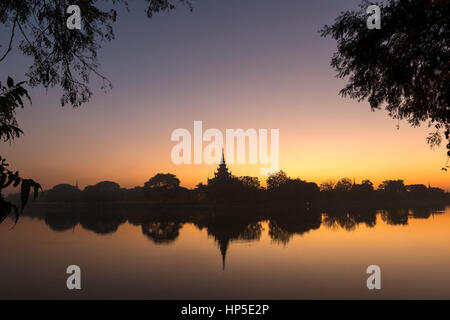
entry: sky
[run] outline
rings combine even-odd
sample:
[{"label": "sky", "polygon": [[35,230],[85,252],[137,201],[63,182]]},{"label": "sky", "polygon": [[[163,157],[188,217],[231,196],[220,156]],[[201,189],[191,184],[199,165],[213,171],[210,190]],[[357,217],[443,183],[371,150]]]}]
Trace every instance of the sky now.
[{"label": "sky", "polygon": [[[79,184],[81,188],[105,180],[114,181],[127,188],[141,185],[158,172],[175,173],[183,186],[192,187],[214,175],[215,165],[175,165],[171,160],[171,150],[177,144],[169,139],[176,128],[185,128],[193,132],[193,120],[201,120],[205,129],[280,129],[280,166],[289,176],[319,183],[329,179],[348,177],[357,181],[369,178],[377,185],[387,179],[404,179],[407,184],[422,183],[450,190],[450,177],[441,169],[446,161],[444,147],[431,150],[424,139],[432,130],[426,126],[411,128],[404,120],[397,131],[397,121],[389,118],[384,110],[371,111],[367,102],[360,103],[337,95],[347,82],[335,77],[335,72],[330,66],[330,59],[336,48],[335,40],[321,38],[318,31],[325,24],[331,24],[340,11],[357,8],[359,1],[237,0],[198,0],[193,2],[193,12],[182,6],[176,10],[158,14],[151,19],[147,18],[144,9],[145,2],[133,2],[130,13],[120,10],[115,29],[116,39],[104,45],[99,54],[100,69],[113,83],[113,89],[104,94],[94,76],[91,84],[94,94],[90,102],[79,108],[61,107],[59,101],[61,91],[56,88],[45,89],[40,87],[30,90],[33,103],[17,113],[18,122],[26,134],[13,143],[0,145],[1,155],[26,177],[32,177],[47,189],[59,183]],[[0,65],[1,82],[9,76],[21,80],[31,61],[21,55],[15,42],[13,51]],[[258,176],[262,182],[267,178],[260,175],[261,165],[236,165],[229,165],[232,174]],[[0,31],[0,43],[4,46],[8,39],[8,29],[3,27]]]}]

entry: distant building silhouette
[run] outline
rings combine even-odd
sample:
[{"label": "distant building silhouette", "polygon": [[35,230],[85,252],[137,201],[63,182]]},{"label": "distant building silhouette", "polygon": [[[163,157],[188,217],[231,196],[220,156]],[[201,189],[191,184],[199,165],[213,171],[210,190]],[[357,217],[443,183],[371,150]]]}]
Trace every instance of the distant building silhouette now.
[{"label": "distant building silhouette", "polygon": [[237,200],[240,194],[242,194],[242,185],[238,178],[234,177],[228,169],[226,163],[224,154],[224,150],[222,148],[222,159],[217,170],[214,174],[214,178],[208,179],[208,183],[207,190],[209,199],[214,202],[233,202]]},{"label": "distant building silhouette", "polygon": [[224,149],[222,147],[222,159],[217,170],[217,172],[215,172],[215,179],[222,180],[226,180],[231,178],[232,176],[231,171],[230,173],[226,164],[224,153]]},{"label": "distant building silhouette", "polygon": [[221,238],[217,240],[219,248],[221,253],[222,259],[222,268],[223,272],[225,270],[226,256],[230,241],[230,239],[226,237],[221,237]]}]

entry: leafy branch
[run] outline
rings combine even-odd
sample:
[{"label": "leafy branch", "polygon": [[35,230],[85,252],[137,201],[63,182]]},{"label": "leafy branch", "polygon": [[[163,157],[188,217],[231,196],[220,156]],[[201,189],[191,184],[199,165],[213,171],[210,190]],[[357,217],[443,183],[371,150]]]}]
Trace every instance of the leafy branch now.
[{"label": "leafy branch", "polygon": [[18,171],[12,171],[7,168],[10,164],[7,164],[5,159],[0,156],[0,224],[10,213],[14,212],[17,223],[19,216],[19,207],[7,201],[2,197],[1,192],[4,189],[10,186],[14,187],[18,187],[20,185],[21,192],[20,203],[20,211],[22,211],[25,207],[28,202],[31,191],[33,191],[34,199],[36,199],[38,195],[39,191],[43,191],[40,184],[31,179],[25,179],[20,176]]},{"label": "leafy branch", "polygon": [[[19,137],[23,132],[18,126],[15,114],[17,108],[24,108],[24,99],[28,99],[31,104],[31,99],[23,85],[25,82],[14,83],[14,80],[9,76],[4,86],[0,81],[0,141],[6,142],[10,142]],[[20,176],[18,171],[12,171],[8,169],[8,164],[5,159],[0,156],[0,222],[2,222],[11,212],[15,213],[17,223],[19,216],[19,207],[5,200],[1,193],[2,190],[9,187],[18,187],[20,184],[20,210],[23,210],[29,200],[29,196],[32,190],[34,191],[34,197],[38,197],[38,192],[42,189],[40,184],[31,179],[25,179]]]}]

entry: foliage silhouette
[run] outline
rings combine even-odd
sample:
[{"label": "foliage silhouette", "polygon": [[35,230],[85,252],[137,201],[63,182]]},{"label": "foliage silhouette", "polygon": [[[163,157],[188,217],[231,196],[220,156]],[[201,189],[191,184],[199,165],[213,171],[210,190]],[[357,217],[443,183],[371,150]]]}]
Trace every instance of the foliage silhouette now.
[{"label": "foliage silhouette", "polygon": [[[12,142],[15,138],[19,138],[23,132],[18,126],[15,116],[16,109],[24,107],[23,99],[26,98],[31,102],[29,95],[23,86],[24,82],[15,83],[11,77],[8,77],[6,86],[0,83],[0,142]],[[9,166],[5,159],[0,156],[0,222],[4,220],[10,213],[14,213],[17,221],[19,214],[19,208],[15,205],[5,200],[1,194],[2,190],[10,186],[15,187],[20,186],[21,193],[20,206],[22,211],[28,201],[30,193],[33,189],[35,198],[37,197],[39,190],[42,190],[41,186],[31,179],[25,179],[20,176],[18,171],[14,172],[6,168]]]},{"label": "foliage silhouette", "polygon": [[[67,0],[55,1],[22,0],[18,1],[1,1],[0,6],[0,22],[6,26],[12,25],[10,39],[7,50],[0,58],[1,63],[11,51],[11,48],[18,33],[21,37],[19,48],[23,54],[33,58],[33,62],[27,74],[27,82],[33,87],[42,85],[46,88],[58,86],[64,91],[60,101],[62,105],[68,104],[77,107],[91,99],[92,92],[89,86],[91,73],[102,79],[102,89],[112,88],[111,83],[108,78],[99,72],[98,52],[101,48],[102,43],[112,41],[115,36],[113,26],[116,21],[118,8],[124,6],[128,9],[127,1],[123,0],[83,0],[76,3],[80,8],[83,20],[81,30],[69,30],[66,25],[67,16],[66,9],[74,3]],[[147,4],[147,15],[150,19],[156,13],[175,9],[176,5],[183,3],[193,10],[188,0],[145,0]]]},{"label": "foliage silhouette", "polygon": [[60,184],[55,186],[51,189],[46,192],[46,200],[49,202],[72,202],[79,201],[81,198],[81,191],[75,186],[74,186],[67,184]]},{"label": "foliage silhouette", "polygon": [[450,1],[421,0],[411,1],[392,0],[379,4],[382,14],[382,28],[369,30],[366,25],[367,16],[366,9],[371,3],[363,0],[358,11],[347,11],[340,14],[331,26],[326,25],[320,32],[323,37],[330,36],[337,41],[337,52],[332,56],[331,65],[337,72],[338,78],[348,78],[349,82],[340,92],[342,96],[348,96],[359,101],[367,99],[373,110],[385,107],[391,117],[399,120],[406,119],[413,127],[425,122],[435,127],[436,132],[430,134],[427,140],[431,147],[441,144],[443,130],[447,141],[447,154],[450,158],[449,124],[450,120],[450,51],[447,46],[450,41]]},{"label": "foliage silhouette", "polygon": [[[67,9],[73,2],[66,0],[56,1],[24,0],[16,1],[9,0],[0,2],[0,23],[7,27],[12,26],[6,50],[0,54],[0,64],[8,57],[12,50],[17,34],[21,35],[21,39],[18,46],[23,55],[33,57],[33,61],[26,75],[28,81],[15,84],[12,78],[7,78],[7,87],[0,84],[0,140],[7,142],[19,137],[23,132],[18,126],[14,111],[19,107],[24,108],[23,97],[31,101],[24,84],[34,87],[43,85],[45,88],[59,86],[63,92],[60,101],[62,106],[69,104],[76,107],[91,100],[92,92],[89,86],[91,73],[102,79],[102,89],[112,88],[112,84],[108,78],[99,72],[99,66],[97,55],[102,43],[110,41],[114,38],[113,24],[116,20],[118,6],[123,5],[128,9],[127,0],[111,0],[107,1],[91,0],[83,0],[76,3],[83,13],[83,25],[82,30],[71,31],[66,27]],[[185,3],[192,10],[189,0],[147,0],[147,15],[150,19],[154,13],[175,9],[176,4]],[[29,190],[34,188],[37,196],[37,190],[41,189],[39,184],[30,179],[22,179],[18,175],[15,179],[21,179],[22,209],[25,205],[29,196]],[[13,211],[19,218],[17,206],[5,200],[0,193],[0,220]],[[2,163],[0,168],[3,180],[4,174],[8,176],[8,171]],[[0,192],[3,188],[0,184]]]},{"label": "foliage silhouette", "polygon": [[95,201],[100,202],[115,201],[120,200],[121,192],[120,185],[114,182],[108,181],[104,181],[92,186],[87,186],[82,193],[83,200],[90,202]]},{"label": "foliage silhouette", "polygon": [[380,185],[378,189],[382,190],[386,193],[391,194],[400,194],[406,192],[406,188],[403,180],[385,180],[387,181],[383,181]]},{"label": "foliage silhouette", "polygon": [[14,81],[11,77],[7,77],[6,87],[0,81],[0,139],[4,142],[10,142],[19,137],[23,132],[18,126],[18,124],[15,116],[17,108],[24,108],[24,103],[23,99],[26,97],[31,104],[31,99],[23,86],[25,82],[14,83]]},{"label": "foliage silhouette", "polygon": [[34,199],[36,199],[40,190],[42,191],[41,185],[37,183],[31,179],[25,179],[20,176],[18,171],[14,172],[6,168],[9,166],[6,162],[6,160],[0,157],[0,224],[9,214],[14,213],[16,218],[17,223],[19,216],[19,207],[16,205],[4,199],[1,193],[1,191],[11,185],[11,186],[16,187],[20,185],[20,209],[23,211],[28,201],[30,193],[33,191],[34,193]]},{"label": "foliage silhouette", "polygon": [[164,174],[162,173],[158,173],[150,179],[144,184],[143,191],[144,196],[148,199],[153,200],[167,201],[176,198],[180,194],[182,189],[179,185],[180,181],[175,175],[168,173]]},{"label": "foliage silhouette", "polygon": [[[430,204],[445,204],[450,203],[450,194],[441,189],[421,184],[405,185],[403,180],[384,180],[375,191],[371,180],[365,179],[359,184],[347,178],[340,179],[337,183],[327,181],[321,184],[320,189],[315,182],[309,182],[296,178],[291,178],[284,172],[278,172],[268,177],[266,188],[261,187],[257,178],[248,176],[238,177],[233,176],[228,170],[217,171],[214,178],[208,180],[208,184],[199,184],[193,189],[188,189],[180,186],[180,181],[175,175],[168,173],[158,173],[142,185],[130,189],[122,188],[115,182],[105,181],[87,187],[81,191],[78,187],[65,184],[60,184],[45,192],[38,202],[57,202],[70,203],[77,202],[82,203],[86,202],[107,203],[119,202],[132,203],[158,203],[164,206],[208,204],[216,205],[273,203],[277,205],[295,206],[303,209],[323,207],[374,207],[379,208],[388,205],[401,204],[405,205]],[[9,201],[21,202],[18,196],[9,196]]]},{"label": "foliage silhouette", "polygon": [[179,187],[180,181],[175,175],[168,173],[166,174],[158,173],[148,181],[144,184],[144,188],[152,189],[157,188],[171,189],[175,189]]},{"label": "foliage silhouette", "polygon": [[333,189],[339,192],[347,192],[351,191],[353,185],[352,181],[348,178],[343,178],[339,180]]}]

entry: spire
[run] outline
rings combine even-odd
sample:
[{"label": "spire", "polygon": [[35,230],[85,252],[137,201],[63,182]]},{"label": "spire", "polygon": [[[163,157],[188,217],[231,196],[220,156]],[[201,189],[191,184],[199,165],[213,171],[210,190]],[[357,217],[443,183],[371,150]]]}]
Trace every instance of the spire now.
[{"label": "spire", "polygon": [[222,266],[223,272],[225,269],[226,255],[229,244],[229,240],[227,239],[219,239],[218,241],[219,245],[220,253],[221,251],[222,261]]},{"label": "spire", "polygon": [[225,159],[224,152],[224,148],[222,148],[222,157],[220,165],[221,164],[226,164]]},{"label": "spire", "polygon": [[224,150],[222,147],[222,158],[221,163],[220,163],[216,173],[215,174],[215,178],[224,179],[228,179],[231,177],[231,173],[228,170],[225,159]]}]

